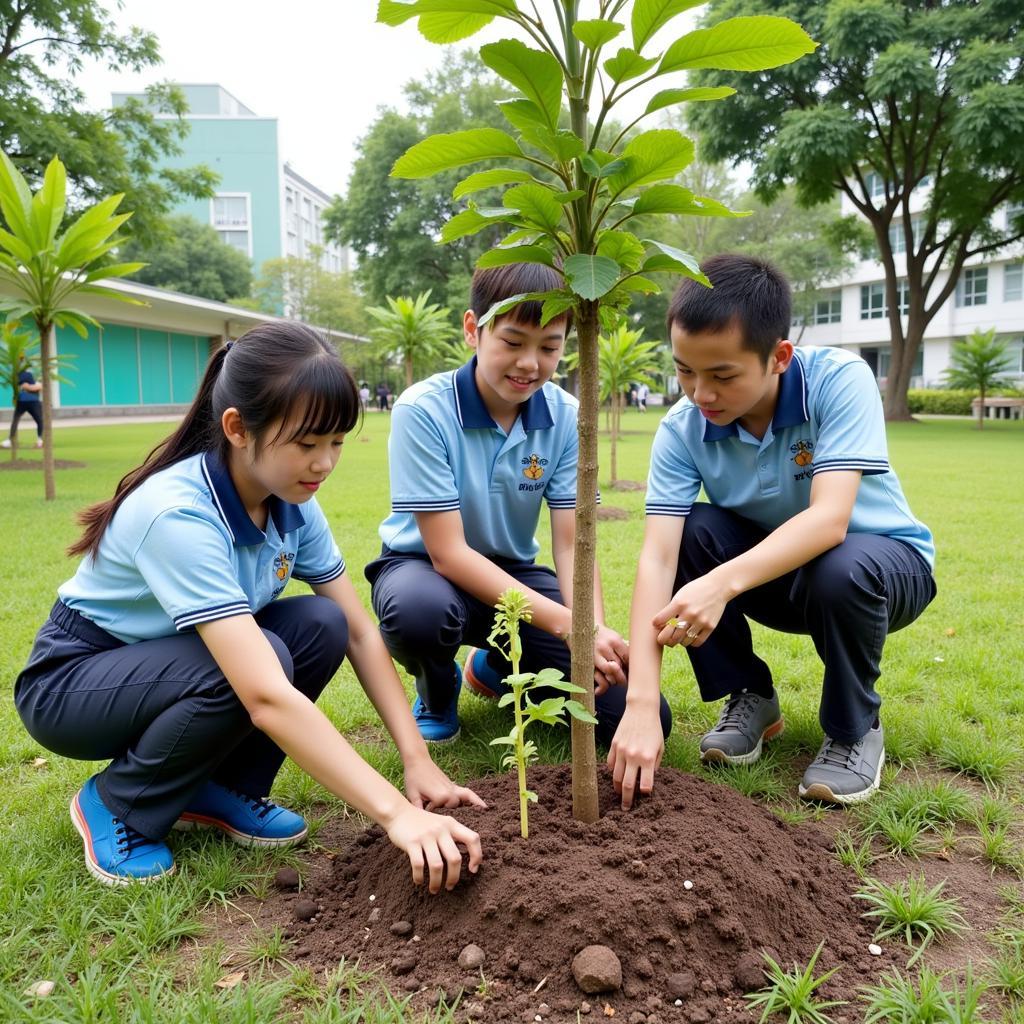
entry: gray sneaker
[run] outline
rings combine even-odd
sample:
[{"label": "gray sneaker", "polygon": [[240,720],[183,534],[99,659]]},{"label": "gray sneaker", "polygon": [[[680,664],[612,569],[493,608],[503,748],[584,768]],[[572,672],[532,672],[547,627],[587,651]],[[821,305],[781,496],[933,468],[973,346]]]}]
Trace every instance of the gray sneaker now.
[{"label": "gray sneaker", "polygon": [[822,801],[844,805],[866,801],[879,787],[880,777],[885,758],[883,730],[879,724],[854,744],[844,744],[826,736],[817,756],[808,767],[799,786],[799,796],[804,799]]},{"label": "gray sneaker", "polygon": [[761,754],[763,741],[781,734],[784,727],[777,692],[768,698],[743,691],[727,699],[716,726],[703,736],[700,745],[700,756],[702,761],[735,764],[750,764],[756,762]]}]

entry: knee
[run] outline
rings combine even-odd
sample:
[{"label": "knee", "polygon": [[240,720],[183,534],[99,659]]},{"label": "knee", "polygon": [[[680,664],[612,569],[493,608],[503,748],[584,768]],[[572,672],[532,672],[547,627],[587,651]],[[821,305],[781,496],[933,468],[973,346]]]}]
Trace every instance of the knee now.
[{"label": "knee", "polygon": [[441,644],[458,646],[461,642],[464,620],[458,601],[451,599],[432,599],[441,595],[433,595],[427,599],[422,593],[392,591],[378,609],[381,632],[389,648],[395,651],[405,651],[431,649]]},{"label": "knee", "polygon": [[289,682],[294,682],[294,665],[291,653],[285,641],[275,633],[267,629],[263,629],[262,632],[270,644]]},{"label": "knee", "polygon": [[804,602],[833,607],[843,606],[860,597],[877,594],[879,582],[869,563],[843,543],[814,559],[799,570],[794,581],[794,596]]},{"label": "knee", "polygon": [[344,659],[349,643],[349,626],[345,613],[334,600],[318,595],[309,596],[303,609],[303,619],[309,634],[315,639],[317,646],[327,654],[328,652],[339,664]]},{"label": "knee", "polygon": [[730,514],[719,507],[703,502],[694,504],[686,518],[682,541],[681,554],[683,563],[702,565],[720,560],[719,550],[724,526]]}]

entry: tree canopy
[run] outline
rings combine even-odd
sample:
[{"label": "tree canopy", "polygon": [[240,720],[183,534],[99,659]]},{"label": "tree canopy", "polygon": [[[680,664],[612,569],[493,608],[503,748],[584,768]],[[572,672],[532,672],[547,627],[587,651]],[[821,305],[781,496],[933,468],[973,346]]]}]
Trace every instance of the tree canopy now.
[{"label": "tree canopy", "polygon": [[[757,194],[770,201],[791,183],[802,206],[815,206],[841,193],[868,220],[884,268],[892,357],[885,411],[891,419],[908,417],[906,390],[925,328],[952,293],[965,260],[988,256],[1024,237],[1024,214],[1009,216],[1006,210],[1024,201],[1024,48],[1021,30],[1024,8],[1015,0],[937,4],[923,0],[790,0],[782,12],[800,22],[821,45],[806,59],[745,79],[730,71],[701,71],[697,76],[703,86],[737,86],[740,93],[711,112],[696,107],[692,121],[702,133],[708,158],[752,162]],[[713,0],[708,18],[712,22],[739,15],[781,12],[770,0]],[[897,281],[906,277],[910,312],[901,317]]]}]

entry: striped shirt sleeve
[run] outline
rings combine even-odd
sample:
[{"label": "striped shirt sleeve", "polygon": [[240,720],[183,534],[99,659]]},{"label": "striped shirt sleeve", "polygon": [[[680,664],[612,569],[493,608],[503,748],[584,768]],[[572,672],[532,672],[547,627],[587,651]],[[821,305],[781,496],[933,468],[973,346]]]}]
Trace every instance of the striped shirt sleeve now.
[{"label": "striped shirt sleeve", "polygon": [[424,410],[413,404],[399,404],[393,409],[388,449],[392,512],[403,513],[452,511],[460,509],[459,495],[453,470],[444,440],[435,424]]},{"label": "striped shirt sleeve", "polygon": [[683,517],[688,516],[700,492],[701,477],[685,443],[676,429],[672,419],[666,417],[658,427],[652,449],[645,504],[645,513],[649,516],[662,516]]},{"label": "striped shirt sleeve", "polygon": [[872,371],[863,361],[857,360],[839,366],[831,373],[823,375],[821,389],[812,405],[817,423],[817,435],[813,456],[813,473],[855,470],[867,475],[885,474],[890,470],[881,397]]}]

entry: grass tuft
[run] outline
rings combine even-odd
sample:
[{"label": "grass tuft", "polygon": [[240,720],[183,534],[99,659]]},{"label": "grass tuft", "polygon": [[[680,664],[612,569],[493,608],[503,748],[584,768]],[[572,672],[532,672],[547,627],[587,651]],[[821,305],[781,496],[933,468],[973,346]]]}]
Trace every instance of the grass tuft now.
[{"label": "grass tuft", "polygon": [[789,1024],[832,1024],[833,1018],[824,1011],[840,1006],[847,1005],[845,1001],[825,1001],[818,998],[816,990],[838,971],[838,967],[819,975],[815,975],[816,964],[825,943],[821,942],[805,968],[801,969],[794,963],[792,971],[786,971],[769,955],[763,954],[767,966],[768,986],[762,991],[745,996],[751,1009],[762,1008],[761,1024],[774,1013],[788,1013]]}]

